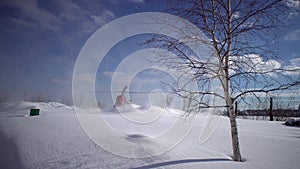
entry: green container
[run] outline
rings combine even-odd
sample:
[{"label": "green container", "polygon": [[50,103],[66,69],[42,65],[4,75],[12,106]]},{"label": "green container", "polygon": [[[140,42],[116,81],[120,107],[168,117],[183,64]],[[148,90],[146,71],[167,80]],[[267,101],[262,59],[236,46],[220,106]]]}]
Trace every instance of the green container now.
[{"label": "green container", "polygon": [[35,116],[39,115],[40,109],[30,109],[30,116]]}]

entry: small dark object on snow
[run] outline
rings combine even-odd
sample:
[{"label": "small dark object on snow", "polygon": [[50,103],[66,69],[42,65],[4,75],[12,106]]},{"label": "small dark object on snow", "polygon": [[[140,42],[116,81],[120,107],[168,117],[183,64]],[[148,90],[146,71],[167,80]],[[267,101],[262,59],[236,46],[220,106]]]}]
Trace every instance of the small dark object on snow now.
[{"label": "small dark object on snow", "polygon": [[300,119],[298,119],[297,121],[296,119],[295,126],[300,126]]},{"label": "small dark object on snow", "polygon": [[35,116],[39,115],[40,109],[30,109],[30,116]]},{"label": "small dark object on snow", "polygon": [[284,125],[289,126],[300,126],[300,119],[296,120],[294,119],[291,119],[287,120],[284,124]]}]

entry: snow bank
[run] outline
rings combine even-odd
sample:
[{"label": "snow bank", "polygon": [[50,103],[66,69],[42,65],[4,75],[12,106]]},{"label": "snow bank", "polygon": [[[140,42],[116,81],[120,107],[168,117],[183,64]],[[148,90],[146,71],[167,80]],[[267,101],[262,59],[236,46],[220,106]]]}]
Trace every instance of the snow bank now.
[{"label": "snow bank", "polygon": [[300,119],[292,119],[294,118],[287,120],[284,124],[284,125],[289,126],[300,126]]},{"label": "snow bank", "polygon": [[72,107],[67,106],[61,103],[55,102],[46,102],[48,103],[42,102],[29,102],[21,101],[23,102],[11,103],[1,103],[0,105],[1,111],[18,110],[28,110],[32,108],[50,109],[62,108],[66,108],[71,109]]}]

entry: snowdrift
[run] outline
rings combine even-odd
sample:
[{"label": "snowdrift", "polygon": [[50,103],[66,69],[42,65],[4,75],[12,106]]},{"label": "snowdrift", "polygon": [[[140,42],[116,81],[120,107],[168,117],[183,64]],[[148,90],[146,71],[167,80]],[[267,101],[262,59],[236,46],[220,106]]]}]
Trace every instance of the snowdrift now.
[{"label": "snowdrift", "polygon": [[[122,147],[123,142],[129,142],[133,145],[141,145],[139,149],[134,149],[137,158],[127,158],[110,153],[106,151],[89,138],[82,128],[77,118],[74,108],[58,103],[38,103],[23,102],[16,104],[4,104],[0,106],[0,141],[1,149],[0,168],[160,168],[200,168],[229,169],[242,168],[246,169],[259,168],[270,168],[274,169],[291,168],[300,168],[298,161],[300,152],[300,129],[296,127],[288,127],[279,122],[255,121],[239,119],[238,123],[240,138],[242,156],[246,162],[238,163],[231,160],[231,143],[229,122],[227,117],[213,116],[219,120],[216,128],[210,128],[209,113],[199,115],[193,128],[183,140],[173,148],[166,152],[156,156],[142,158],[138,158],[139,153],[143,155],[152,149],[144,149],[142,145],[149,147],[155,147],[169,144],[170,140],[156,139],[156,136],[160,134],[172,124],[172,120],[181,117],[185,123],[190,121],[183,118],[178,110],[168,110],[167,113],[156,121],[150,122],[151,126],[143,125],[136,127],[137,124],[131,124],[113,110],[108,110],[102,111],[102,114],[123,136],[118,144],[110,145],[114,148],[126,151],[130,151],[130,147]],[[96,109],[84,110],[91,112],[84,117],[92,123],[99,115]],[[40,116],[29,117],[29,108],[38,107],[42,111]],[[199,140],[202,132],[214,133],[209,138],[201,142]],[[103,134],[101,137],[108,142],[114,142],[113,138]],[[144,112],[150,108],[144,108],[134,105],[134,108]],[[152,107],[154,111],[160,108]],[[130,109],[127,113],[132,113]],[[148,138],[153,138],[150,142]]]}]

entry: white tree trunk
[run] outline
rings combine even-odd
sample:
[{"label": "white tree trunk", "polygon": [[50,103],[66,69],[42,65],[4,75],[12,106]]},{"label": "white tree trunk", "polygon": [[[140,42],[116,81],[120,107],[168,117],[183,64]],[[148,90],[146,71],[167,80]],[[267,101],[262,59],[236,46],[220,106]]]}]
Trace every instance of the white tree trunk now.
[{"label": "white tree trunk", "polygon": [[224,87],[227,110],[229,114],[231,130],[232,141],[233,155],[233,160],[236,161],[240,162],[241,160],[241,156],[239,142],[238,131],[237,126],[236,117],[234,112],[233,101],[231,97],[230,90],[230,85],[229,66],[229,59],[231,48],[232,33],[231,32],[231,1],[229,0],[227,2],[227,20],[228,38],[227,53],[225,57],[225,65],[224,69],[225,79],[224,77],[223,82],[225,85]]},{"label": "white tree trunk", "polygon": [[231,130],[232,143],[233,153],[233,160],[236,161],[240,162],[241,160],[241,156],[239,142],[238,131],[236,119],[233,106],[231,99],[230,101],[229,108],[227,109],[229,114]]}]

